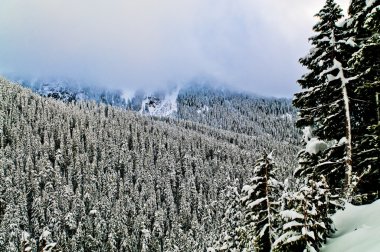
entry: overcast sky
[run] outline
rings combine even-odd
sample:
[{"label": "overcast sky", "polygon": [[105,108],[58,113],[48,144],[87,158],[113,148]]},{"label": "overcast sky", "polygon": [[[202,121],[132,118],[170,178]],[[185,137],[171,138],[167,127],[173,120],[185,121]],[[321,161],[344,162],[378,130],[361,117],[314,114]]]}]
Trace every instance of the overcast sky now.
[{"label": "overcast sky", "polygon": [[[298,58],[305,55],[310,48],[307,39],[312,33],[312,27],[317,20],[312,16],[324,5],[324,0],[107,0],[0,0],[0,74],[45,78],[49,77],[70,78],[120,88],[127,91],[161,88],[174,83],[185,83],[196,77],[203,76],[214,79],[234,87],[263,95],[291,97],[298,88],[296,81],[304,71],[298,63]],[[345,9],[349,0],[338,0]]]}]

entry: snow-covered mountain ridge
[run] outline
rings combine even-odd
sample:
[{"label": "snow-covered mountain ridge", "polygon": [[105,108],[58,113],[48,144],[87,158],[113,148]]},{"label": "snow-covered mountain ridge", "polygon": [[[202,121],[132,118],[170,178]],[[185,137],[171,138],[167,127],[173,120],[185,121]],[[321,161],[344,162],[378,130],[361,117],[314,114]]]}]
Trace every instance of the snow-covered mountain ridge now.
[{"label": "snow-covered mountain ridge", "polygon": [[20,84],[45,97],[50,97],[68,102],[83,100],[92,100],[134,111],[142,115],[149,116],[159,119],[169,118],[192,121],[216,128],[253,136],[265,135],[274,137],[278,140],[298,144],[300,134],[294,125],[296,114],[290,99],[282,98],[269,98],[232,90],[227,88],[219,87],[214,83],[194,81],[178,87],[148,93],[144,91],[128,92],[126,93],[120,90],[92,87],[88,84],[82,84],[78,82],[65,80],[17,80]]},{"label": "snow-covered mountain ridge", "polygon": [[23,86],[31,89],[35,92],[45,97],[50,97],[67,102],[87,100],[92,100],[97,102],[101,102],[107,104],[120,107],[127,107],[126,101],[123,97],[123,93],[119,90],[102,88],[100,87],[92,86],[88,84],[73,80],[61,79],[33,79],[31,80],[27,79],[13,78],[13,80]]},{"label": "snow-covered mountain ridge", "polygon": [[177,100],[180,89],[178,88],[177,88],[162,99],[152,95],[148,96],[143,100],[141,105],[140,114],[161,117],[166,117],[175,116],[178,110],[178,107]]}]

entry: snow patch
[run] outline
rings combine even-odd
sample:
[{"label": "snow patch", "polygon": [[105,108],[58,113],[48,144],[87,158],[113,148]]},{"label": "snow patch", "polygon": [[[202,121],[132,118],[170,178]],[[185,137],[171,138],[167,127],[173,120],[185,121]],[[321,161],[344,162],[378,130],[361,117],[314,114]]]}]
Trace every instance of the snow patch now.
[{"label": "snow patch", "polygon": [[161,100],[152,96],[145,99],[142,102],[140,113],[140,114],[145,115],[155,116],[162,117],[168,117],[173,115],[178,111],[177,100],[178,94],[181,88],[177,88],[177,89],[168,95],[167,94],[163,100]]},{"label": "snow patch", "polygon": [[30,238],[30,234],[28,232],[24,231],[23,231],[21,235],[21,239],[22,241],[26,241]]},{"label": "snow patch", "polygon": [[304,216],[303,215],[296,212],[292,210],[283,210],[285,211],[281,211],[280,214],[283,218],[292,219],[290,220],[300,219],[304,219]]},{"label": "snow patch", "polygon": [[325,142],[313,136],[312,132],[311,127],[308,126],[303,129],[303,135],[302,137],[304,141],[306,144],[305,151],[311,154],[317,154],[322,151],[326,150],[328,148],[328,144]]},{"label": "snow patch", "polygon": [[283,230],[286,230],[293,227],[298,226],[302,226],[303,224],[296,221],[292,221],[283,225]]},{"label": "snow patch", "polygon": [[377,0],[366,0],[366,4],[368,8],[369,7],[373,5],[376,1]]},{"label": "snow patch", "polygon": [[380,211],[380,200],[378,200],[369,205],[356,206],[346,203],[344,211],[340,210],[332,217],[334,223],[338,231],[332,235],[332,238],[328,239],[327,244],[322,247],[321,252],[333,252],[337,251],[354,252],[360,251],[364,252],[375,252],[380,251],[380,217],[379,219]]},{"label": "snow patch", "polygon": [[320,140],[317,138],[311,138],[309,142],[308,140],[306,147],[305,146],[305,151],[311,154],[317,154],[322,151],[326,150],[328,146],[324,141]]},{"label": "snow patch", "polygon": [[345,137],[343,137],[339,140],[338,145],[339,146],[341,146],[347,144],[347,138]]},{"label": "snow patch", "polygon": [[249,208],[253,208],[261,203],[267,199],[265,198],[262,198],[258,199],[254,201],[249,204],[248,205]]},{"label": "snow patch", "polygon": [[352,40],[354,39],[350,38],[346,41],[346,44],[351,46],[352,47],[357,47],[357,44]]},{"label": "snow patch", "polygon": [[92,216],[97,214],[99,212],[96,210],[90,210],[89,215],[93,215]]},{"label": "snow patch", "polygon": [[45,240],[51,235],[51,232],[46,230],[44,231],[43,231],[39,239],[40,241]]},{"label": "snow patch", "polygon": [[303,137],[302,137],[303,139],[306,143],[309,142],[312,137],[312,132],[311,127],[308,126],[304,128],[303,131]]},{"label": "snow patch", "polygon": [[45,252],[51,252],[55,251],[57,243],[53,242],[55,243],[51,243],[45,246],[43,250]]}]

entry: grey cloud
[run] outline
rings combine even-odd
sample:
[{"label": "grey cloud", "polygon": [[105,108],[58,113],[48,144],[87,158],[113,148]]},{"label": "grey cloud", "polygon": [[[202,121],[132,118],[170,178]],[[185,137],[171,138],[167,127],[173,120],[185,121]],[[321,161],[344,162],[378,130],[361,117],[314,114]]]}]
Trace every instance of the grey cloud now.
[{"label": "grey cloud", "polygon": [[[322,0],[315,1],[293,0],[288,1],[272,0],[180,0],[144,0],[134,1],[110,0],[57,0],[53,1],[39,0],[2,0],[0,11],[0,73],[7,73],[41,77],[67,77],[128,90],[161,88],[170,83],[185,82],[197,76],[210,76],[237,88],[265,95],[289,96],[298,89],[296,81],[303,72],[296,60],[308,51],[307,37],[311,35],[311,27],[315,21],[312,16],[323,4]],[[346,4],[347,0],[340,0]]]}]

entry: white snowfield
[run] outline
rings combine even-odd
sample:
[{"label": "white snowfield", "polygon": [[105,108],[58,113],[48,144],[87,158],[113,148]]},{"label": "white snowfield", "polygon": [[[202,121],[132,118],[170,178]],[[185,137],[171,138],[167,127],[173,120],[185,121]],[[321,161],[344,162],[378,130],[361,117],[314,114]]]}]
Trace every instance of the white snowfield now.
[{"label": "white snowfield", "polygon": [[171,116],[177,112],[178,110],[177,104],[177,100],[180,89],[179,86],[178,88],[170,93],[170,94],[166,95],[164,99],[154,106],[149,106],[147,107],[148,111],[145,111],[146,105],[147,104],[148,104],[150,100],[151,99],[147,98],[142,101],[141,109],[140,110],[140,114],[145,115],[163,117],[167,117]]},{"label": "white snowfield", "polygon": [[332,238],[328,239],[327,244],[322,247],[321,252],[380,252],[380,200],[378,200],[373,203],[368,205],[356,206],[346,203],[344,211],[338,211],[332,218],[337,229],[336,233],[334,233]]}]

